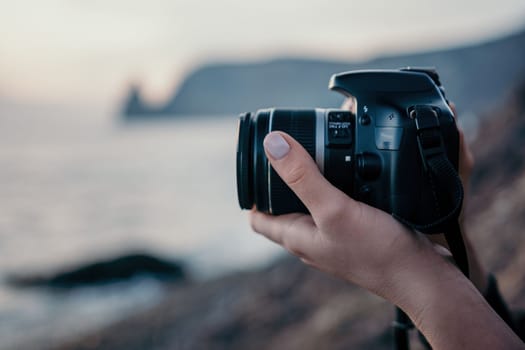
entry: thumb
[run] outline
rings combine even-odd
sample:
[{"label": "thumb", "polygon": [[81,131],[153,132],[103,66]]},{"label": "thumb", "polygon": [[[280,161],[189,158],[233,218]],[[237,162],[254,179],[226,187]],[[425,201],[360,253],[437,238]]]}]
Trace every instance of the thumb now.
[{"label": "thumb", "polygon": [[330,213],[339,212],[343,206],[348,204],[349,197],[331,184],[324,177],[319,170],[315,162],[305,149],[295,140],[290,136],[283,132],[277,131],[268,134],[264,140],[264,148],[271,165],[278,174],[303,203],[307,207],[317,223],[316,218],[322,220],[323,218],[330,217]]}]

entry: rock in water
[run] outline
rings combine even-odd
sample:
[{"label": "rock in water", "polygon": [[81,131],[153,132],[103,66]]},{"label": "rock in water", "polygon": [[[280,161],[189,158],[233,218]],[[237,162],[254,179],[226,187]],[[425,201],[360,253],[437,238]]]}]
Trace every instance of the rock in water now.
[{"label": "rock in water", "polygon": [[129,254],[108,260],[91,263],[53,274],[45,275],[13,276],[7,279],[8,283],[17,287],[36,287],[71,288],[108,283],[125,280],[139,276],[147,276],[170,282],[187,280],[187,274],[181,263],[169,261],[150,255],[149,254]]}]

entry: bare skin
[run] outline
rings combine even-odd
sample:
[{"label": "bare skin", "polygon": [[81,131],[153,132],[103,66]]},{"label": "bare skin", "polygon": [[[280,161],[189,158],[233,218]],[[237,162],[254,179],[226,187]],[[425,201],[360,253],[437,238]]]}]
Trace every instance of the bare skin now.
[{"label": "bare skin", "polygon": [[[399,223],[388,214],[351,198],[333,186],[322,176],[313,160],[299,143],[283,132],[271,132],[264,140],[266,154],[272,166],[310,211],[311,215],[297,213],[278,216],[273,216],[252,210],[250,218],[252,228],[301,258],[306,264],[356,284],[386,299],[402,308],[411,318],[419,330],[423,333],[434,349],[525,349],[525,346],[490,307],[476,288],[451,262],[438,253],[434,245],[426,236],[408,229]],[[480,268],[481,280],[484,273]]]}]

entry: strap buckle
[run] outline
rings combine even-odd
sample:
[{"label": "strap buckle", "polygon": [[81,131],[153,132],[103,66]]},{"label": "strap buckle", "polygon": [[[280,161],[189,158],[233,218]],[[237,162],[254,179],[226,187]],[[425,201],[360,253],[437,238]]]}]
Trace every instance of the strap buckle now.
[{"label": "strap buckle", "polygon": [[446,153],[437,112],[432,107],[423,105],[414,106],[410,113],[410,117],[415,120],[418,147],[422,162],[425,172],[428,172],[428,167],[427,163],[429,158],[437,155]]}]

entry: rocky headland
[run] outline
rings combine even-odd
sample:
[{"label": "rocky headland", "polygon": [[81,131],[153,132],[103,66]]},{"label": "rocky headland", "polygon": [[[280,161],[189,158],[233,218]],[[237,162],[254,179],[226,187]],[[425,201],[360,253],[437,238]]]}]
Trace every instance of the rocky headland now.
[{"label": "rocky headland", "polygon": [[325,107],[339,107],[343,99],[341,95],[327,89],[329,79],[332,74],[357,69],[393,69],[410,66],[435,67],[439,73],[448,95],[453,98],[461,112],[477,114],[491,107],[508,92],[509,87],[517,83],[517,79],[525,74],[525,30],[514,34],[463,47],[457,47],[425,52],[378,58],[361,62],[328,61],[324,60],[283,58],[265,62],[233,63],[211,63],[200,67],[191,73],[176,87],[167,100],[157,105],[149,104],[144,97],[139,84],[130,86],[120,109],[126,120],[147,120],[153,118],[172,118],[190,116],[238,115],[240,113],[268,107],[300,107],[304,108]]}]

